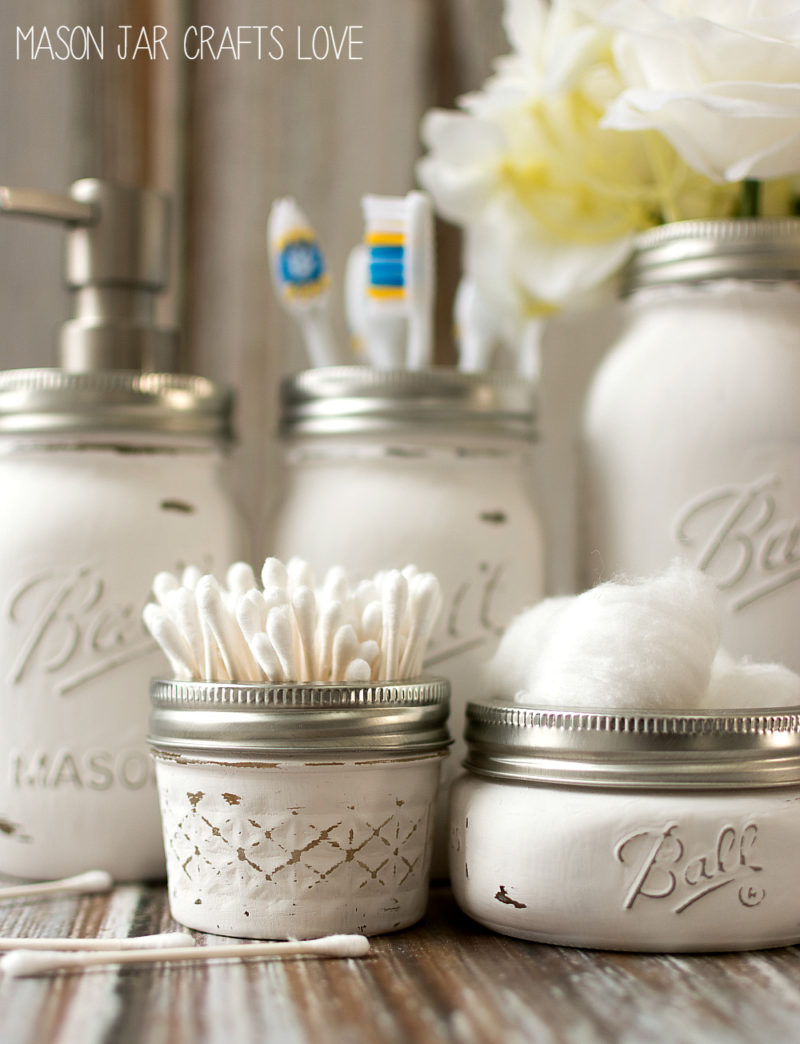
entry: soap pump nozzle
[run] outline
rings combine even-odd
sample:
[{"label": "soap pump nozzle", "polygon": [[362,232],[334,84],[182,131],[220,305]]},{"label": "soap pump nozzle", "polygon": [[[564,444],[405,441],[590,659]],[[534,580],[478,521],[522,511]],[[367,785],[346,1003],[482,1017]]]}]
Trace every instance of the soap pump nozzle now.
[{"label": "soap pump nozzle", "polygon": [[155,315],[156,297],[167,285],[169,260],[169,199],[155,190],[121,186],[104,180],[87,178],[72,183],[68,196],[31,189],[0,187],[0,213],[54,220],[67,225],[65,280],[74,297],[73,317],[62,324],[59,351],[61,368],[69,371],[132,370],[167,373],[175,369],[177,356],[177,332],[157,325]]}]

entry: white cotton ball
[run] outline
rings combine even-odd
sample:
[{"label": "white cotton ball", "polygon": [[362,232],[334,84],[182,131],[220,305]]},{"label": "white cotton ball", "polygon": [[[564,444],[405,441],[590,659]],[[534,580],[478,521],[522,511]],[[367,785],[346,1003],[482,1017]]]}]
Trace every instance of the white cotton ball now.
[{"label": "white cotton ball", "polygon": [[527,701],[534,704],[603,708],[669,710],[698,706],[709,683],[711,667],[720,639],[715,584],[695,568],[676,563],[654,579],[628,583],[605,583],[575,598],[554,621],[540,655],[532,662],[526,679]]},{"label": "white cotton ball", "polygon": [[705,710],[730,709],[757,709],[800,706],[800,675],[777,663],[766,664],[744,661],[736,662],[723,650],[721,650],[713,664],[711,679],[701,707]]},{"label": "white cotton ball", "polygon": [[539,655],[556,619],[576,599],[572,597],[548,598],[515,616],[507,626],[494,656],[487,666],[485,673],[490,695],[513,700],[521,690],[526,688],[532,660]]}]

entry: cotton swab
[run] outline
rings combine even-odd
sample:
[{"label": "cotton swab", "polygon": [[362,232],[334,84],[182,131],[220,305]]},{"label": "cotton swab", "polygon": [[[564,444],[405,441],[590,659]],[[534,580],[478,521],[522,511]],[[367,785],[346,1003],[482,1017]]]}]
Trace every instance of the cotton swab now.
[{"label": "cotton swab", "polygon": [[286,680],[282,667],[274,648],[266,633],[258,633],[253,638],[250,645],[256,660],[270,683],[276,684]]},{"label": "cotton swab", "polygon": [[345,680],[345,674],[351,661],[357,658],[359,650],[359,642],[354,628],[348,624],[344,624],[337,631],[333,640],[332,652],[331,681],[340,681]]},{"label": "cotton swab", "polygon": [[369,663],[363,659],[359,658],[354,658],[349,663],[344,671],[343,680],[348,683],[353,683],[368,682],[371,678],[371,667]]},{"label": "cotton swab", "polygon": [[150,602],[144,607],[143,616],[146,626],[163,650],[169,661],[175,677],[182,680],[190,680],[196,676],[197,668],[190,648],[172,619],[162,607]]},{"label": "cotton swab", "polygon": [[401,676],[414,676],[421,671],[424,652],[436,619],[441,608],[440,586],[436,578],[431,574],[419,574],[410,582],[409,601],[411,625],[406,647],[400,664],[399,671]]},{"label": "cotton swab", "polygon": [[363,956],[370,951],[370,941],[364,935],[335,935],[317,939],[245,944],[228,944],[199,947],[179,947],[160,950],[123,950],[89,953],[41,953],[17,951],[0,958],[0,970],[10,978],[39,975],[61,970],[77,970],[109,964],[125,965],[163,962],[204,961],[227,958],[249,959],[265,957],[305,955],[323,957],[351,958]]},{"label": "cotton swab", "polygon": [[316,636],[317,655],[316,662],[316,672],[317,678],[327,678],[330,674],[332,663],[332,653],[334,637],[342,623],[344,616],[344,608],[341,602],[335,600],[330,602],[325,606],[320,614]]},{"label": "cotton swab", "polygon": [[408,597],[408,584],[404,576],[398,570],[391,570],[383,580],[381,605],[383,613],[381,680],[390,680],[397,677],[399,664],[398,640]]},{"label": "cotton swab", "polygon": [[291,603],[296,631],[298,639],[295,654],[297,658],[298,679],[304,683],[312,680],[315,672],[314,653],[314,643],[316,623],[316,600],[313,590],[305,586],[299,586],[292,594]]},{"label": "cotton swab", "polygon": [[144,936],[116,938],[82,938],[0,937],[0,950],[15,950],[58,952],[65,951],[96,951],[183,948],[195,945],[194,937],[186,932],[171,932]]},{"label": "cotton swab", "polygon": [[294,640],[289,606],[275,606],[268,614],[266,629],[267,635],[272,644],[280,664],[285,680],[296,680],[297,676],[294,652]]},{"label": "cotton swab", "polygon": [[145,608],[144,622],[165,651],[177,680],[192,681],[302,683],[360,682],[369,680],[384,681],[415,677],[422,670],[423,654],[442,602],[438,579],[413,565],[379,573],[352,585],[343,566],[331,566],[317,589],[310,564],[295,556],[285,565],[276,558],[267,558],[260,573],[266,588],[259,589],[251,566],[235,562],[226,572],[226,588],[214,576],[185,569],[181,585],[171,574],[159,573],[154,582],[160,601]]},{"label": "cotton swab", "polygon": [[0,888],[0,899],[9,899],[56,895],[66,895],[107,892],[113,888],[113,879],[108,872],[100,870],[92,870],[74,876],[45,882],[9,886]]},{"label": "cotton swab", "polygon": [[285,589],[288,584],[288,579],[287,568],[279,559],[272,557],[267,557],[264,563],[261,572],[261,578],[263,587],[265,591],[271,588]]}]

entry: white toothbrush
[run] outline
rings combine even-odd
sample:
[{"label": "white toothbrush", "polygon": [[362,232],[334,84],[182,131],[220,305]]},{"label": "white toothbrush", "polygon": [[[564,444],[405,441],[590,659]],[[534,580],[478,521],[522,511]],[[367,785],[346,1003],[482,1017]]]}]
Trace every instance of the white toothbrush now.
[{"label": "white toothbrush", "polygon": [[308,219],[292,197],[283,197],[274,202],[269,215],[267,230],[268,253],[275,292],[286,311],[296,319],[302,331],[311,367],[331,366],[345,361],[334,336],[329,313],[330,279],[316,235]]},{"label": "white toothbrush", "polygon": [[455,333],[458,350],[458,368],[462,371],[471,373],[486,372],[491,369],[492,359],[501,337],[501,332],[496,314],[487,302],[474,282],[469,277],[463,277],[460,282],[456,293],[454,305],[454,319]]},{"label": "white toothbrush", "polygon": [[403,364],[394,357],[399,328],[407,331],[404,366],[415,371],[430,366],[432,355],[432,318],[434,275],[432,206],[428,196],[420,192],[412,192],[404,197],[366,195],[362,202],[365,224],[365,245],[368,252],[366,270],[366,349],[371,362],[380,369]]}]

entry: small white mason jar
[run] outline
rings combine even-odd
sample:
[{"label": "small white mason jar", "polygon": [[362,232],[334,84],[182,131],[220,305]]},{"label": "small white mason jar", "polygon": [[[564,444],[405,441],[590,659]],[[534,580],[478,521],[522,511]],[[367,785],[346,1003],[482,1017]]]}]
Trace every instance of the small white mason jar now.
[{"label": "small white mason jar", "polygon": [[54,878],[98,866],[122,881],[165,875],[154,773],[146,740],[149,680],[163,670],[163,655],[142,625],[141,614],[155,573],[193,563],[211,569],[232,562],[242,551],[242,525],[223,480],[230,434],[231,393],[199,377],[114,371],[77,373],[54,369],[10,371],[0,374],[0,509],[3,520],[0,567],[2,593],[0,731],[0,872],[25,877]]},{"label": "small white mason jar", "polygon": [[[429,646],[426,668],[445,675],[450,680],[453,730],[457,736],[454,763],[460,762],[465,703],[480,694],[481,672],[511,616],[544,597],[543,535],[532,493],[531,449],[535,435],[535,385],[507,373],[467,374],[445,368],[426,371],[378,371],[363,367],[339,367],[306,371],[283,383],[281,427],[287,460],[285,492],[269,533],[267,552],[282,557],[300,555],[320,570],[334,562],[368,576],[380,569],[412,563],[439,576],[445,601]],[[446,870],[446,817],[442,813],[439,849],[433,871],[438,876]]]},{"label": "small white mason jar", "polygon": [[732,950],[782,946],[800,942],[800,890],[797,886],[797,854],[800,849],[800,708],[707,713],[654,714],[649,711],[598,712],[487,703],[468,706],[466,773],[453,786],[451,815],[451,879],[457,903],[473,918],[500,933],[547,943],[595,948],[665,952]]},{"label": "small white mason jar", "polygon": [[153,681],[150,739],[155,758],[166,851],[170,908],[175,919],[185,926],[212,933],[253,938],[306,938],[341,932],[376,934],[405,928],[422,917],[427,902],[434,806],[442,761],[447,751],[448,686],[446,680],[426,678],[417,682],[367,686],[330,684],[262,685]]},{"label": "small white mason jar", "polygon": [[800,668],[796,623],[800,610],[800,354],[800,219],[682,222],[644,233],[627,274],[622,335],[597,371],[586,404],[584,427],[583,565],[586,584],[617,574],[648,575],[663,569],[672,557],[682,556],[716,579],[723,596],[723,643],[734,653]]}]

